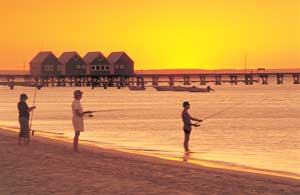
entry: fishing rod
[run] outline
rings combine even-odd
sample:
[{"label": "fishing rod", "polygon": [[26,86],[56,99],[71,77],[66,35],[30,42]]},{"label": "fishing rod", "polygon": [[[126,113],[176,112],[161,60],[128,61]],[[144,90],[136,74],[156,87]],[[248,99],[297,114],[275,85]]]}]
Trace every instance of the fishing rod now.
[{"label": "fishing rod", "polygon": [[[220,111],[209,116],[204,118],[201,122],[203,122],[203,121],[211,118],[215,116],[225,112],[236,107],[245,103],[247,102],[245,101],[240,103],[239,103],[230,107],[224,109]],[[267,97],[262,100],[263,101],[267,99],[267,98]],[[201,123],[199,122],[195,123],[197,124]]]},{"label": "fishing rod", "polygon": [[37,132],[49,134],[60,135],[64,135],[64,133],[54,132],[49,131],[37,130],[33,130],[31,131]]},{"label": "fishing rod", "polygon": [[[94,113],[107,112],[116,111],[120,111],[125,110],[125,109],[111,109],[109,110],[93,110],[89,112]],[[128,109],[126,109],[126,110],[130,110]]]},{"label": "fishing rod", "polygon": [[[31,115],[29,128],[28,141],[29,144],[30,140],[30,131],[32,131],[32,137],[34,134],[34,130],[31,130],[33,118],[34,110],[33,108]],[[36,87],[34,93],[33,106],[35,106],[36,100],[37,89]]]},{"label": "fishing rod", "polygon": [[220,111],[209,116],[204,118],[203,120],[206,120],[211,118],[215,116],[225,112],[238,106],[245,103],[246,102],[241,102],[243,103],[239,103],[230,107],[224,109]]},{"label": "fishing rod", "polygon": [[[108,112],[117,111],[121,111],[126,109],[111,109],[109,110],[94,110],[85,112],[88,114],[88,117],[93,117],[93,113]],[[127,109],[125,110],[129,110],[131,109]]]},{"label": "fishing rod", "polygon": [[[225,112],[238,106],[245,103],[247,101],[240,103],[239,103],[224,109],[218,112],[204,118],[201,122],[203,122],[203,121],[211,118],[216,116],[217,115],[218,115]],[[201,123],[199,122],[195,123],[197,124]]]},{"label": "fishing rod", "polygon": [[120,111],[125,109],[112,109],[110,110],[99,110],[87,111],[86,114],[88,114],[88,117],[93,117],[93,113],[107,112],[116,111]]}]

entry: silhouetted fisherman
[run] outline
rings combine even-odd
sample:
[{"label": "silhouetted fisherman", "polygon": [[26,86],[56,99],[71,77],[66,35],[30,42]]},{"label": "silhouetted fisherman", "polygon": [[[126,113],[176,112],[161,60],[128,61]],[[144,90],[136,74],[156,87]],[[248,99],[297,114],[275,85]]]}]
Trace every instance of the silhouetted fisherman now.
[{"label": "silhouetted fisherman", "polygon": [[29,139],[30,133],[29,124],[30,112],[34,110],[36,108],[35,106],[29,107],[28,106],[26,102],[26,101],[28,98],[28,96],[24,93],[20,95],[20,102],[18,103],[19,121],[20,127],[20,131],[18,140],[18,144],[21,145],[22,137],[24,140],[24,144],[25,142],[25,138],[27,138],[29,144]]},{"label": "silhouetted fisherman", "polygon": [[184,108],[182,112],[182,119],[184,124],[183,128],[185,136],[184,139],[184,148],[185,152],[189,152],[189,143],[190,135],[192,130],[192,126],[198,127],[201,125],[197,123],[193,124],[191,121],[191,120],[199,122],[200,122],[204,121],[196,118],[191,117],[188,112],[190,106],[189,102],[185,101],[187,102],[183,102],[183,108]]}]

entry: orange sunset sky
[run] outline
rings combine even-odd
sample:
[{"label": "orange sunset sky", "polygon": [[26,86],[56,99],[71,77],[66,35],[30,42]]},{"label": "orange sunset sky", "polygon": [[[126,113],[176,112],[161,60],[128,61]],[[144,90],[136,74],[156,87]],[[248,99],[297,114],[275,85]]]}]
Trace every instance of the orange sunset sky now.
[{"label": "orange sunset sky", "polygon": [[124,50],[132,57],[136,64],[135,69],[173,69],[180,68],[205,69],[244,68],[244,56],[247,55],[247,68],[263,67],[268,68],[300,68],[300,0],[202,0],[73,0],[0,0],[0,21],[1,25],[0,38],[0,69],[18,69],[29,68],[28,63],[39,50],[51,50],[58,56],[64,51],[78,51],[82,56],[89,51],[101,51],[107,56],[110,52]]}]

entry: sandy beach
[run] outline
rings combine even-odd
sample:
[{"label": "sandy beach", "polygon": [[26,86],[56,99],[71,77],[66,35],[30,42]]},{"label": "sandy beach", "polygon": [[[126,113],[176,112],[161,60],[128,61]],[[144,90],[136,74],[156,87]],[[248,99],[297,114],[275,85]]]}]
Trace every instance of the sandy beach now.
[{"label": "sandy beach", "polygon": [[87,146],[80,146],[80,153],[73,153],[72,148],[70,143],[37,136],[34,137],[29,145],[17,146],[16,133],[1,129],[0,132],[0,165],[1,169],[0,180],[0,194],[4,195],[7,194],[300,194],[300,184],[298,180],[273,176],[269,176],[257,174],[210,168],[190,164],[183,162],[170,161],[146,156],[130,154],[117,151],[110,150]]}]

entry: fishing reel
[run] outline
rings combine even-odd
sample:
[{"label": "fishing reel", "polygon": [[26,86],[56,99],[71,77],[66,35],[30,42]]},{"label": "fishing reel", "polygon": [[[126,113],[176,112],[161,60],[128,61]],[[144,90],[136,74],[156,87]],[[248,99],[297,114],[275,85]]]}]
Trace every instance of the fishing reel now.
[{"label": "fishing reel", "polygon": [[84,112],[86,113],[88,117],[93,117],[93,111],[86,111],[88,112]]},{"label": "fishing reel", "polygon": [[204,121],[198,121],[194,124],[199,127],[201,124],[200,123]]}]

